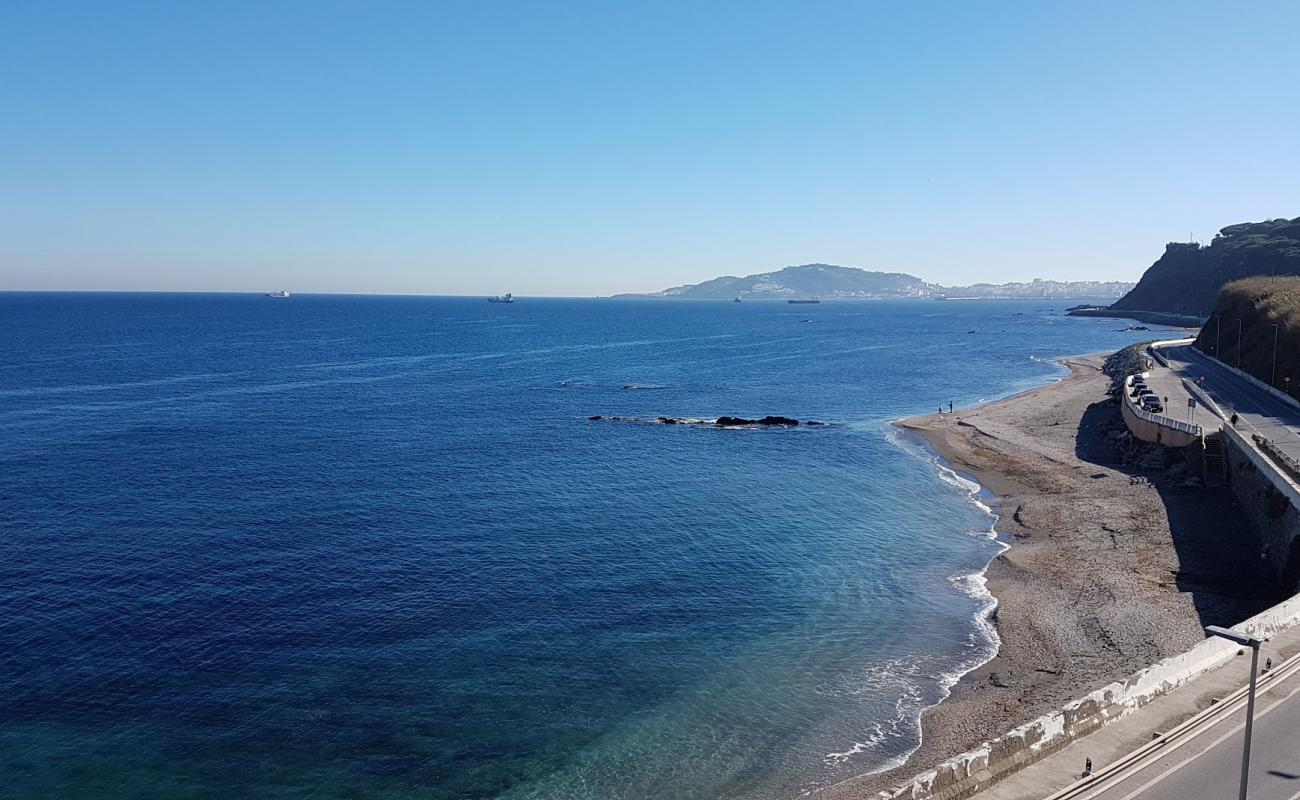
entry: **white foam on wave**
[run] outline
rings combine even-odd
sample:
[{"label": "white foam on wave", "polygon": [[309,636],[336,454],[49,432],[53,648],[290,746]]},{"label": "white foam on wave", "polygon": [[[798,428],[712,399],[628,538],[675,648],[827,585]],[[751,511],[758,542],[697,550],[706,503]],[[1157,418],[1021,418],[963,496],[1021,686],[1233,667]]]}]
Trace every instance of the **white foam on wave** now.
[{"label": "white foam on wave", "polygon": [[996,533],[994,529],[997,519],[997,515],[989,505],[984,502],[982,498],[983,488],[980,484],[961,475],[934,457],[932,461],[941,480],[965,492],[967,500],[970,504],[992,517],[992,521],[988,530],[979,532],[981,536],[992,539],[996,539]]},{"label": "white foam on wave", "polygon": [[[973,621],[975,626],[968,636],[964,654],[954,666],[930,672],[919,661],[887,663],[874,670],[860,688],[864,692],[891,688],[899,693],[895,703],[895,716],[885,724],[875,723],[870,731],[844,750],[825,754],[824,762],[829,766],[843,765],[858,755],[870,752],[889,741],[908,736],[914,739],[915,746],[877,763],[861,774],[869,775],[881,773],[903,765],[924,743],[921,719],[925,711],[947,699],[962,677],[995,657],[1002,643],[993,620],[998,600],[987,588],[987,564],[979,570],[950,576],[948,581],[955,589],[979,602]],[[942,481],[963,492],[968,502],[989,517],[988,529],[965,533],[999,543],[998,552],[991,556],[988,563],[1010,546],[998,540],[996,530],[998,515],[983,499],[984,488],[977,482],[960,474],[946,464],[934,451],[907,438],[904,432],[895,428],[890,439],[899,447],[931,464]],[[936,684],[940,695],[934,703],[927,702],[923,692],[923,681]]]},{"label": "white foam on wave", "polygon": [[847,750],[840,752],[833,752],[826,755],[827,764],[838,764],[847,762],[854,756],[877,746],[887,739],[887,735],[882,724],[877,722],[867,734],[862,741],[854,741]]}]

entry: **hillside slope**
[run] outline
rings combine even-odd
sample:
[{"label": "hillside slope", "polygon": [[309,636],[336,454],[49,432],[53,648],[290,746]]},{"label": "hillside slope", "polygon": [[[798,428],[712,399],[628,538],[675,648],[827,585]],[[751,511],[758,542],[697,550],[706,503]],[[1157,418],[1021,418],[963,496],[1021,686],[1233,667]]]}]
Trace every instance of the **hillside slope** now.
[{"label": "hillside slope", "polygon": [[[1216,348],[1221,354],[1221,360],[1281,389],[1300,396],[1300,277],[1257,277],[1228,283],[1220,293],[1213,314],[1198,335],[1195,346],[1210,355],[1216,355]],[[1276,375],[1273,369],[1276,353]],[[1275,340],[1274,323],[1277,327]]]},{"label": "hillside slope", "polygon": [[1170,243],[1162,256],[1144,274],[1135,288],[1111,306],[1111,310],[1157,311],[1206,317],[1214,307],[1221,288],[1229,282],[1258,275],[1300,275],[1300,217],[1291,220],[1278,219],[1257,223],[1243,223],[1223,228],[1208,247],[1193,243]]}]

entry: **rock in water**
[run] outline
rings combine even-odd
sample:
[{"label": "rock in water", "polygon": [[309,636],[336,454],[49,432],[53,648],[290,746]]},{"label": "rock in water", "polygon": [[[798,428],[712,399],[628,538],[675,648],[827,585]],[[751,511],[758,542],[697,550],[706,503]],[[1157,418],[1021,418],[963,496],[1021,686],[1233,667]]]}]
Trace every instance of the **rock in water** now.
[{"label": "rock in water", "polygon": [[715,421],[715,425],[723,427],[730,427],[754,425],[773,426],[797,426],[800,422],[796,419],[779,416],[766,416],[758,420],[727,416],[722,416]]}]

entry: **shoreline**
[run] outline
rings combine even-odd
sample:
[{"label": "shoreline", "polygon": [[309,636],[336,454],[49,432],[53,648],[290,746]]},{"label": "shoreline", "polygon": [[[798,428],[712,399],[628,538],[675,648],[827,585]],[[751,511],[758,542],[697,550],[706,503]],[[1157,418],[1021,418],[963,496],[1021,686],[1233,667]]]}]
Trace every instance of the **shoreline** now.
[{"label": "shoreline", "polygon": [[[858,797],[893,787],[916,774],[1129,673],[1185,649],[1203,638],[1203,624],[1233,624],[1270,604],[1219,583],[1200,591],[1180,585],[1179,575],[1207,554],[1191,554],[1187,544],[1244,567],[1251,548],[1218,542],[1203,520],[1222,519],[1233,503],[1227,492],[1172,487],[1157,476],[1139,476],[1119,463],[1107,435],[1118,418],[1118,407],[1108,400],[1109,379],[1100,371],[1104,353],[1058,359],[1068,372],[1052,382],[950,413],[922,415],[893,421],[900,434],[926,450],[940,467],[977,486],[972,499],[988,506],[994,534],[1003,547],[976,576],[994,601],[984,618],[991,624],[996,650],[990,658],[967,671],[948,688],[945,699],[921,712],[919,744],[900,765],[851,777],[814,793],[825,798]],[[1233,563],[1219,568],[1229,582]]]}]

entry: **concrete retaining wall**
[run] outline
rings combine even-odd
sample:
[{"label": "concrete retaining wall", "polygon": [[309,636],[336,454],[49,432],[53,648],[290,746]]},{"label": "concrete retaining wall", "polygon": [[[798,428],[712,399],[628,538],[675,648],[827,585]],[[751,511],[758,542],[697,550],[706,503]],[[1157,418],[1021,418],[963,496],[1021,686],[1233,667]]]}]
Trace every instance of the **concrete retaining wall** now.
[{"label": "concrete retaining wall", "polygon": [[1130,389],[1133,376],[1127,376],[1122,384],[1121,413],[1128,429],[1135,437],[1143,441],[1163,444],[1168,447],[1185,447],[1200,441],[1201,427],[1142,410],[1130,396]]},{"label": "concrete retaining wall", "polygon": [[1198,441],[1200,436],[1188,432],[1175,430],[1150,419],[1139,417],[1140,411],[1136,410],[1131,402],[1126,401],[1122,405],[1122,416],[1128,428],[1134,437],[1143,441],[1163,444],[1168,447],[1186,447]]},{"label": "concrete retaining wall", "polygon": [[[1112,721],[1121,718],[1192,679],[1231,660],[1238,652],[1238,646],[1218,638],[1203,641],[1184,653],[1167,659],[1070,703],[1057,712],[1040,717],[970,751],[951,759],[891,790],[879,793],[879,797],[890,800],[962,800],[982,790],[1003,777],[1043,758]],[[1298,595],[1237,625],[1233,628],[1266,638],[1300,621],[1300,599]]]},{"label": "concrete retaining wall", "polygon": [[1275,580],[1284,591],[1295,592],[1300,578],[1300,487],[1273,464],[1267,456],[1258,449],[1250,439],[1228,424],[1222,427],[1228,471],[1228,484],[1244,513],[1259,530],[1263,544],[1261,556],[1268,564]]}]

